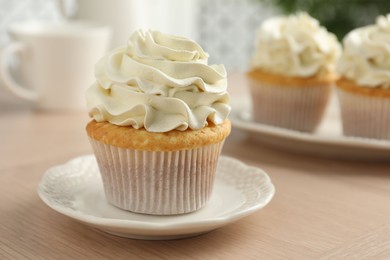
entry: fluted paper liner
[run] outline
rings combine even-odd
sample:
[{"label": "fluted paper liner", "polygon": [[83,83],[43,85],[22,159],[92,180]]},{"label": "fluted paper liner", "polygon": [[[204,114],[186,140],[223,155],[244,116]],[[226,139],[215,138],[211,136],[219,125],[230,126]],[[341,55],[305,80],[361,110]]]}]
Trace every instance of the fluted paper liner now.
[{"label": "fluted paper liner", "polygon": [[199,209],[205,205],[211,194],[218,160],[223,144],[222,142],[191,150],[161,152],[157,151],[145,151],[121,148],[106,144],[90,138],[100,170],[107,201],[120,208],[134,212],[156,215],[168,215],[188,213]]},{"label": "fluted paper liner", "polygon": [[390,98],[386,97],[365,96],[365,95],[353,93],[337,88],[337,91],[340,105],[343,133],[348,136],[364,137],[368,138],[383,139],[390,140]]},{"label": "fluted paper liner", "polygon": [[253,117],[254,121],[265,124],[284,128],[306,132],[313,132],[319,125],[323,117],[330,95],[332,85],[306,86],[287,86],[275,85],[249,78],[250,88],[253,106]]}]

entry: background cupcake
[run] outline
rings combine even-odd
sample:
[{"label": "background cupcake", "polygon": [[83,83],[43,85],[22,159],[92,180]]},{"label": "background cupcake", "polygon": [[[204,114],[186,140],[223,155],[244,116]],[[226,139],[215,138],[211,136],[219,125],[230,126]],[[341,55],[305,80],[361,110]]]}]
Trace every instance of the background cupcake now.
[{"label": "background cupcake", "polygon": [[373,138],[382,139],[390,139],[390,15],[382,16],[377,18],[376,24],[359,28],[352,31],[343,39],[344,51],[339,64],[338,69],[342,77],[337,83],[342,119],[343,131],[345,135]]},{"label": "background cupcake", "polygon": [[337,78],[335,71],[335,66],[341,51],[340,46],[335,36],[319,25],[318,21],[303,12],[296,15],[274,17],[264,22],[258,30],[255,45],[255,52],[252,59],[251,68],[248,74],[253,105],[253,112],[254,120],[260,123],[307,132],[314,131],[321,121],[328,101],[332,86]]},{"label": "background cupcake", "polygon": [[208,65],[208,56],[197,43],[188,39],[165,34],[155,31],[137,31],[130,37],[127,46],[116,49],[109,53],[97,63],[95,70],[97,81],[87,91],[87,103],[90,115],[94,120],[87,125],[87,131],[97,159],[103,182],[107,201],[120,208],[140,213],[163,215],[187,213],[203,207],[211,194],[218,158],[224,141],[230,132],[230,122],[226,119],[230,110],[225,69],[223,65]]}]

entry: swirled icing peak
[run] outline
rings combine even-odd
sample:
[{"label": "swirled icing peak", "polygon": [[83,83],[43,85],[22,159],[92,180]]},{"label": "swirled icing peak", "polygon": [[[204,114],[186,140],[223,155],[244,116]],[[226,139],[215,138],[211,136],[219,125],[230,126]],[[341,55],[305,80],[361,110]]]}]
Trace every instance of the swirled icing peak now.
[{"label": "swirled icing peak", "polygon": [[189,128],[195,130],[205,127],[210,121],[214,124],[220,124],[226,119],[230,111],[229,100],[227,89],[226,71],[223,65],[208,65],[208,54],[195,42],[186,38],[166,34],[156,31],[146,31],[140,30],[133,33],[126,46],[118,48],[110,52],[97,63],[95,67],[96,82],[88,89],[86,97],[89,113],[97,122],[105,121],[121,126],[131,126],[137,129],[142,127],[151,132],[166,132],[175,129],[183,131]]},{"label": "swirled icing peak", "polygon": [[319,22],[305,13],[299,13],[295,15],[274,17],[264,22],[258,29],[255,44],[255,51],[251,65],[252,69],[261,69],[268,72],[287,76],[306,77],[333,74],[335,70],[336,64],[341,52],[341,47],[335,36],[319,25]]},{"label": "swirled icing peak", "polygon": [[358,28],[347,34],[343,41],[344,50],[338,66],[338,70],[341,75],[351,80],[355,81],[358,85],[366,87],[380,87],[390,89],[390,14],[386,16],[379,16],[376,21],[376,24]]}]

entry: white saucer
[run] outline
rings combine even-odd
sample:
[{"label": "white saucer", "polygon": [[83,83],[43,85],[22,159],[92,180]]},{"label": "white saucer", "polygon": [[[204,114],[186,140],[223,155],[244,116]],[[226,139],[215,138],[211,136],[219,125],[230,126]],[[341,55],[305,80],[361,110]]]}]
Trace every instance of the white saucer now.
[{"label": "white saucer", "polygon": [[41,199],[50,207],[58,212],[88,225],[109,233],[120,236],[138,239],[158,240],[183,238],[205,233],[233,222],[262,208],[269,203],[275,192],[274,186],[266,173],[258,168],[248,166],[237,160],[221,156],[218,165],[214,190],[210,200],[205,207],[193,213],[173,216],[154,216],[134,213],[122,210],[107,203],[105,197],[96,161],[93,155],[76,158],[63,165],[56,166],[48,170],[42,178],[38,188],[38,193]]}]

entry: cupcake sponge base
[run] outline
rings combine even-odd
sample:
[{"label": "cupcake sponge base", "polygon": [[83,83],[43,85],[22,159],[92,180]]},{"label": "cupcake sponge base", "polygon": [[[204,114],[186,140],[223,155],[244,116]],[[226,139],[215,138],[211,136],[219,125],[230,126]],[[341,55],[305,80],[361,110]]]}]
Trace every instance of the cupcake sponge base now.
[{"label": "cupcake sponge base", "polygon": [[188,213],[202,208],[207,202],[211,196],[218,160],[225,138],[229,135],[231,126],[227,119],[222,125],[211,125],[199,130],[173,131],[166,133],[150,133],[143,129],[116,126],[106,122],[100,123],[92,121],[87,125],[87,132],[97,160],[107,201],[113,205],[132,212],[156,215],[170,215]]},{"label": "cupcake sponge base", "polygon": [[330,95],[332,84],[330,80],[311,78],[306,79],[300,78],[292,78],[269,74],[259,71],[255,71],[248,74],[253,107],[253,117],[256,122],[289,129],[305,132],[313,132],[317,128],[323,117]]},{"label": "cupcake sponge base", "polygon": [[352,81],[344,78],[337,81],[337,90],[340,106],[343,130],[343,133],[348,136],[362,137],[369,138],[390,140],[390,90],[387,89],[358,86]]}]

